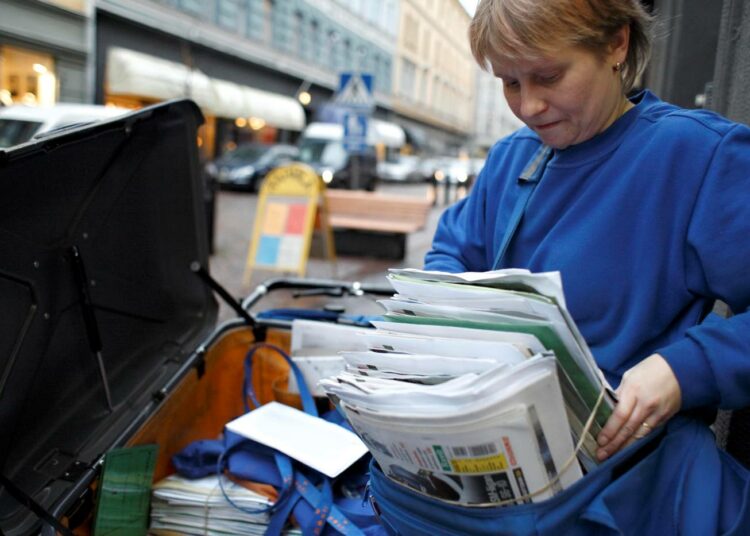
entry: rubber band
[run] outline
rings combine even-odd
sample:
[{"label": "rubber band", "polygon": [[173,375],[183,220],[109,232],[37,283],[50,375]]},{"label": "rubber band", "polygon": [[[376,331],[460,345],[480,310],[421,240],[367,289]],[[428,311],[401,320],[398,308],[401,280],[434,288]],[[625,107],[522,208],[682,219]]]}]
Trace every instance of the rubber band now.
[{"label": "rubber band", "polygon": [[218,476],[217,483],[206,496],[203,504],[204,506],[204,523],[203,528],[204,532],[204,536],[209,536],[209,528],[210,506],[210,501],[216,492],[220,487],[221,476]]},{"label": "rubber band", "polygon": [[597,414],[600,405],[604,398],[605,390],[603,386],[593,408],[584,426],[580,437],[571,455],[566,461],[555,477],[542,487],[530,493],[513,499],[508,499],[494,503],[485,503],[481,505],[469,505],[472,506],[502,506],[516,504],[533,498],[547,491],[553,486],[559,482],[562,476],[572,465],[577,459],[577,455],[581,450]]},{"label": "rubber band", "polygon": [[[520,502],[524,502],[544,493],[559,482],[562,476],[572,465],[576,460],[578,454],[581,450],[589,432],[595,420],[599,407],[604,399],[605,391],[603,386],[592,410],[584,426],[580,437],[570,457],[565,461],[555,477],[550,480],[547,484],[534,491],[524,495],[510,499],[506,499],[498,502],[473,504],[461,504],[462,507],[475,508],[480,508],[504,506],[509,505],[515,505]],[[415,489],[388,477],[391,481],[411,491],[434,499],[435,497],[427,493]],[[460,504],[453,501],[442,501],[453,504]]]}]

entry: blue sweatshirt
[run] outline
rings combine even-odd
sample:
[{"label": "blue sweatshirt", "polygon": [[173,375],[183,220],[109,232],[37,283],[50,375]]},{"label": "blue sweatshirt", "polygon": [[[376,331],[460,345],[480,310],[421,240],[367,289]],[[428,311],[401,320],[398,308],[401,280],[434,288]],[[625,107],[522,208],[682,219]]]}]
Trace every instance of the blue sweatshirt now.
[{"label": "blue sweatshirt", "polygon": [[[750,290],[750,129],[707,111],[685,110],[666,103],[646,91],[633,98],[634,106],[600,135],[564,150],[555,150],[532,196],[505,255],[503,267],[527,268],[535,272],[560,270],[568,307],[608,380],[616,387],[625,371],[652,353],[660,353],[672,367],[682,390],[683,409],[702,407],[738,408],[750,405]],[[424,268],[451,272],[491,270],[521,187],[517,179],[541,144],[539,138],[526,127],[495,144],[469,197],[444,211]],[[734,317],[698,324],[715,298],[726,301],[735,313]]]}]

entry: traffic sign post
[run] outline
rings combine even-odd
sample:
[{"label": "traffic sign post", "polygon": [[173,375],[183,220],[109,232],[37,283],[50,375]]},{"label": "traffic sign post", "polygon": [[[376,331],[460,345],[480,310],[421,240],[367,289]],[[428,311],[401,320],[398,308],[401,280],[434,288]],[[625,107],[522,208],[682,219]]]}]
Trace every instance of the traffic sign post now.
[{"label": "traffic sign post", "polygon": [[343,139],[344,145],[347,151],[351,153],[359,153],[364,151],[366,143],[368,124],[368,116],[364,113],[355,111],[345,112],[343,123],[344,130]]},{"label": "traffic sign post", "polygon": [[359,189],[361,182],[359,160],[361,154],[367,150],[368,119],[375,105],[373,93],[373,76],[368,73],[354,73],[348,72],[340,74],[339,87],[333,102],[346,110],[343,116],[343,143],[344,147],[350,155],[351,163],[351,169],[350,188]]}]

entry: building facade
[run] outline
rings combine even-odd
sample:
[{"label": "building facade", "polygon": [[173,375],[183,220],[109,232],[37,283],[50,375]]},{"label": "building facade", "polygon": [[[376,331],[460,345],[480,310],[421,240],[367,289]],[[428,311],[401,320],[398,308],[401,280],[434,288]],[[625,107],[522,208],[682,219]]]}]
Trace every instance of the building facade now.
[{"label": "building facade", "polygon": [[52,104],[59,101],[72,102],[91,102],[93,96],[90,91],[92,71],[89,52],[92,46],[91,5],[90,0],[0,0],[0,105],[22,104]]},{"label": "building facade", "polygon": [[0,99],[5,104],[18,103],[89,102],[138,107],[171,98],[193,98],[207,117],[201,136],[206,159],[237,143],[249,141],[295,141],[305,124],[319,117],[338,87],[339,74],[350,70],[374,75],[375,117],[402,125],[413,148],[435,153],[453,152],[467,145],[474,125],[475,73],[466,38],[469,16],[457,0],[0,0]]},{"label": "building facade", "polygon": [[402,0],[400,5],[399,30],[394,70],[393,109],[409,131],[415,134],[417,144],[421,142],[427,152],[440,153],[453,152],[468,144],[472,133],[475,107],[475,69],[468,42],[467,33],[470,17],[458,0]]},{"label": "building facade", "polygon": [[[235,144],[250,141],[294,141],[306,123],[313,119],[337,89],[339,72],[352,70],[373,73],[375,83],[374,94],[380,115],[391,108],[393,56],[398,0],[385,0],[373,8],[373,2],[351,2],[338,0],[96,0],[96,100],[127,106],[137,106],[165,98],[190,97],[198,102],[207,118],[204,134],[207,155],[212,156]],[[303,104],[297,99],[303,91],[307,94]]]},{"label": "building facade", "polygon": [[480,154],[485,154],[496,141],[520,128],[524,124],[511,112],[503,93],[502,82],[491,73],[481,70],[477,65],[476,76],[476,107],[474,124],[475,130],[475,135],[472,146],[473,151]]}]

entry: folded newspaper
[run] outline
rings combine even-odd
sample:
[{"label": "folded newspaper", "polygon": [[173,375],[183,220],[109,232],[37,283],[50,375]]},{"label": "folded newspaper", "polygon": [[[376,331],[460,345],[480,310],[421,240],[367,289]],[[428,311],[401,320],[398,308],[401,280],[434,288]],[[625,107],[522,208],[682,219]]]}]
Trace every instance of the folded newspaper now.
[{"label": "folded newspaper", "polygon": [[[213,476],[196,479],[189,479],[176,475],[171,475],[153,485],[149,534],[164,536],[176,534],[214,536],[262,535],[266,533],[270,519],[267,513],[247,513],[269,507],[272,503],[268,498],[223,476]],[[302,534],[299,529],[284,530],[285,535],[294,536]],[[231,499],[235,506],[230,503],[227,498]],[[222,478],[222,487],[218,482]],[[240,511],[238,507],[248,511]]]},{"label": "folded newspaper", "polygon": [[559,274],[515,270],[457,274],[412,270],[391,270],[388,278],[397,294],[381,302],[386,311],[383,321],[375,322],[376,330],[359,330],[349,350],[340,353],[345,370],[319,382],[319,386],[346,416],[387,476],[411,489],[451,503],[475,506],[515,504],[545,500],[571,485],[595,465],[596,436],[611,413],[614,402],[604,378],[566,308]]}]

